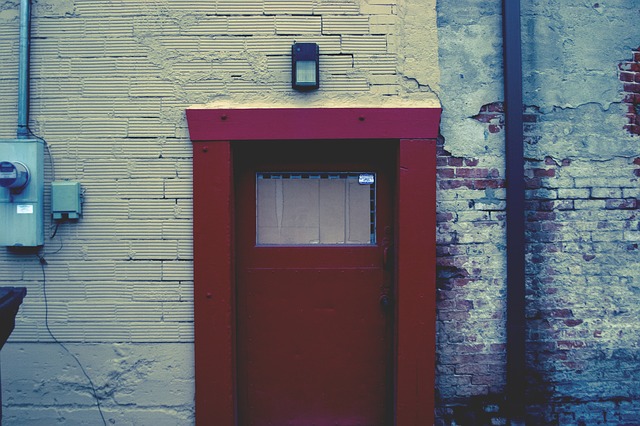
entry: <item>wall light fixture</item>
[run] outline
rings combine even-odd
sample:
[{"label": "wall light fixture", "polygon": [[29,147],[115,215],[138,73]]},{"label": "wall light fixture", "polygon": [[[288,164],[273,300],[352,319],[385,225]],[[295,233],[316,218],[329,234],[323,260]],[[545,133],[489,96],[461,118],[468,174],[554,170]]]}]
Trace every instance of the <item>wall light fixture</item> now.
[{"label": "wall light fixture", "polygon": [[292,88],[299,91],[307,91],[314,90],[319,88],[319,46],[315,43],[294,43],[292,46]]}]

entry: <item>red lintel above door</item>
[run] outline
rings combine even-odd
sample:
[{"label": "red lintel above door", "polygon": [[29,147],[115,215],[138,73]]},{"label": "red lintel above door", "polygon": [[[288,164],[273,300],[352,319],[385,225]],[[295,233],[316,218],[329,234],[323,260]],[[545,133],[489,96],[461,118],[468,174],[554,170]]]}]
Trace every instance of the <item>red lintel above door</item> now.
[{"label": "red lintel above door", "polygon": [[191,141],[238,140],[337,139],[435,139],[438,135],[439,121],[441,112],[440,108],[318,108],[200,109],[186,109]]}]

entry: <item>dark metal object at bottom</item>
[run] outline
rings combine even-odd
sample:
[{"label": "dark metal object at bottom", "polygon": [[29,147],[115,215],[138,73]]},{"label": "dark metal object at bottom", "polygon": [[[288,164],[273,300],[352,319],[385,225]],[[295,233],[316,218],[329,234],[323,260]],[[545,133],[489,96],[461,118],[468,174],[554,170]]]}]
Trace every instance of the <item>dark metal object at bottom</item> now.
[{"label": "dark metal object at bottom", "polygon": [[[15,318],[19,308],[27,292],[26,288],[20,287],[0,287],[0,350],[1,350],[15,327]],[[2,404],[1,381],[0,382],[0,423],[2,419]]]}]

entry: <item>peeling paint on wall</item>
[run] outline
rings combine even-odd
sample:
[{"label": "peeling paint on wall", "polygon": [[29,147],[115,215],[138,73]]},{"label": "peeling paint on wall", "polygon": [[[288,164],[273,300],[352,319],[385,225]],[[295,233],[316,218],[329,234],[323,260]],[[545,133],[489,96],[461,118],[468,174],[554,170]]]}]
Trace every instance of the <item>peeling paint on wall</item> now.
[{"label": "peeling paint on wall", "polygon": [[[624,129],[630,125],[632,97],[622,94],[632,51],[640,37],[637,8],[614,2],[551,1],[523,3],[524,137],[526,162],[527,288],[528,424],[589,424],[634,422],[640,415],[636,407],[638,376],[627,368],[638,363],[631,350],[637,346],[638,334],[622,324],[636,314],[637,297],[633,275],[639,275],[637,256],[638,175],[636,162],[640,151],[636,138]],[[487,368],[481,355],[491,353],[487,346],[468,346],[488,324],[478,325],[478,318],[502,315],[498,306],[483,303],[486,293],[469,293],[468,276],[487,277],[487,270],[463,267],[469,249],[461,245],[465,234],[473,235],[472,230],[455,225],[462,217],[471,218],[481,201],[473,182],[455,178],[457,172],[447,170],[450,161],[462,168],[472,165],[501,173],[504,167],[500,1],[473,3],[437,2],[440,49],[443,152],[452,157],[439,162],[439,206],[438,227],[440,268],[438,342],[439,421],[444,425],[479,422],[501,424],[507,420],[490,414],[493,406],[503,407],[503,375],[482,383]],[[505,247],[471,236],[475,253],[498,251],[484,267],[502,265]],[[470,309],[454,311],[456,300],[465,300]],[[504,281],[496,281],[498,298],[507,290]],[[497,347],[504,342],[504,336],[497,332],[492,343]],[[482,229],[487,218],[479,217],[471,221]],[[451,361],[462,350],[467,359]],[[501,331],[499,320],[489,326]],[[487,188],[484,200],[493,200]],[[494,291],[494,287],[484,286],[484,292]],[[622,371],[611,372],[616,364]]]}]

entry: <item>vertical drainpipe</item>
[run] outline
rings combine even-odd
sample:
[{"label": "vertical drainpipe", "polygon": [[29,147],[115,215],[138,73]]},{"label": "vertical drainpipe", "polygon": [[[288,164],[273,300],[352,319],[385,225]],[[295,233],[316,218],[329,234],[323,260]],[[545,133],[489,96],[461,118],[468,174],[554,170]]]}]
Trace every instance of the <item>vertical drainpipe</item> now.
[{"label": "vertical drainpipe", "polygon": [[17,138],[22,139],[29,137],[28,121],[29,107],[29,58],[31,7],[30,0],[21,0],[20,9],[19,47],[18,104],[18,115]]},{"label": "vertical drainpipe", "polygon": [[525,343],[526,339],[525,312],[525,195],[524,175],[523,113],[520,0],[503,0],[503,40],[505,123],[506,174],[507,260],[507,368],[506,385],[507,409],[511,425],[524,425],[525,407]]}]

